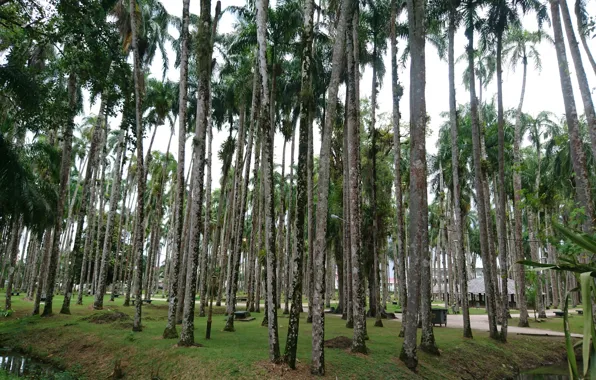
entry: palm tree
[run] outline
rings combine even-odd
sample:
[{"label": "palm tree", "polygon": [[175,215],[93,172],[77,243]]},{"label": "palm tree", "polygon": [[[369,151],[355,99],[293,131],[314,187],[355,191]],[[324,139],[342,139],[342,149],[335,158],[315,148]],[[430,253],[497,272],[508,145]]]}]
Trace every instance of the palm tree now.
[{"label": "palm tree", "polygon": [[[317,204],[316,237],[313,260],[316,268],[324,268],[325,263],[325,256],[331,253],[326,253],[327,243],[327,225],[329,186],[331,137],[336,116],[336,110],[340,80],[340,75],[343,69],[342,63],[345,52],[346,26],[347,20],[352,8],[350,0],[343,0],[340,6],[339,19],[336,31],[336,37],[333,48],[331,80],[328,89],[325,122],[323,130],[319,166],[319,176],[317,196]],[[324,301],[324,272],[319,269],[315,271],[314,285],[315,289],[313,303],[312,358],[311,373],[317,375],[325,375],[324,350],[324,315],[323,311]],[[305,15],[310,15],[310,20],[305,20],[305,40],[309,41],[309,34],[312,34],[312,1],[308,1],[305,6]],[[303,99],[303,107],[307,106],[312,99]],[[304,69],[309,69],[308,65]]]},{"label": "palm tree", "polygon": [[[584,112],[587,122],[593,156],[596,157],[596,113],[592,98],[592,94],[583,65],[580,51],[573,27],[569,10],[566,0],[560,0],[560,6],[565,30],[571,54],[575,69],[584,108]],[[589,50],[587,55],[590,57]],[[580,36],[582,33],[580,29]]]},{"label": "palm tree", "polygon": [[260,127],[262,131],[263,145],[263,169],[265,236],[266,266],[266,289],[267,321],[269,333],[269,358],[271,362],[278,362],[280,358],[277,318],[276,298],[276,279],[275,232],[273,177],[273,141],[274,127],[271,123],[270,113],[269,78],[266,55],[267,49],[267,41],[266,36],[267,32],[268,0],[258,0],[256,4],[257,35],[258,47],[258,64],[261,80],[261,100]]},{"label": "palm tree", "polygon": [[487,208],[483,207],[490,195],[485,193],[485,174],[482,168],[482,152],[480,130],[480,123],[478,109],[478,99],[476,98],[474,64],[475,60],[474,51],[474,31],[478,26],[478,22],[476,14],[477,3],[473,1],[468,1],[465,3],[466,19],[466,28],[465,33],[468,40],[468,44],[466,48],[468,59],[468,69],[470,76],[470,101],[472,128],[473,158],[477,206],[479,218],[481,253],[485,270],[484,280],[485,284],[490,336],[494,339],[499,339],[496,323],[496,304],[492,271],[492,261],[489,251],[489,241]]},{"label": "palm tree", "polygon": [[[518,12],[518,7],[522,8],[524,12],[529,8],[534,7],[538,15],[540,25],[545,15],[544,7],[532,1],[528,1],[510,4],[505,0],[494,0],[489,2],[489,9],[485,28],[490,38],[494,37],[496,41],[496,65],[497,87],[498,167],[498,180],[495,184],[498,189],[497,217],[498,239],[498,245],[501,269],[502,289],[507,289],[507,246],[505,216],[506,201],[505,190],[505,162],[504,131],[505,125],[503,103],[502,74],[503,52],[503,37],[508,28],[518,26],[520,22],[520,16]],[[501,334],[501,340],[506,341],[507,337],[508,296],[504,290],[502,299]]]},{"label": "palm tree", "polygon": [[[135,102],[135,115],[137,167],[137,193],[135,242],[136,250],[132,253],[134,258],[132,266],[136,266],[134,273],[134,282],[136,285],[136,291],[135,316],[133,324],[133,331],[142,331],[141,319],[142,313],[142,303],[141,298],[142,286],[142,261],[144,241],[144,221],[145,191],[146,184],[145,179],[144,172],[142,112],[141,71],[141,60],[139,51],[137,21],[136,17],[130,17],[131,39],[131,45],[133,57],[134,94]],[[135,15],[136,0],[129,0],[129,14]]]},{"label": "palm tree", "polygon": [[453,204],[453,222],[456,236],[455,249],[458,259],[460,283],[460,289],[463,314],[463,336],[467,338],[472,338],[472,334],[469,311],[467,284],[467,273],[464,246],[463,219],[463,212],[461,204],[460,163],[460,154],[458,144],[458,127],[457,107],[455,87],[455,59],[454,55],[455,39],[455,33],[460,21],[459,15],[457,9],[459,2],[450,2],[448,8],[448,56],[449,78],[449,120],[451,135],[451,152]]},{"label": "palm tree", "polygon": [[116,211],[120,195],[120,187],[122,175],[121,169],[123,166],[122,161],[124,152],[126,147],[124,142],[125,132],[121,130],[118,138],[116,159],[112,175],[112,186],[110,194],[108,217],[106,224],[106,230],[103,245],[99,275],[98,284],[93,307],[96,309],[103,309],[103,299],[105,292],[108,267],[108,255],[111,247],[112,237],[112,230]]},{"label": "palm tree", "polygon": [[403,338],[405,331],[405,327],[407,316],[407,295],[405,279],[406,277],[406,263],[404,241],[404,227],[403,223],[404,217],[402,187],[401,160],[400,112],[399,109],[399,102],[403,94],[403,89],[399,83],[398,73],[397,52],[397,18],[403,7],[398,5],[397,0],[392,0],[391,5],[390,37],[392,86],[392,114],[395,176],[394,181],[396,204],[396,251],[394,265],[398,267],[397,271],[399,279],[399,299],[402,309],[402,327],[399,335]]},{"label": "palm tree", "polygon": [[586,9],[586,2],[583,0],[576,0],[574,9],[575,9],[576,18],[577,26],[578,26],[580,39],[589,61],[595,73],[596,73],[596,63],[587,43],[586,37],[590,31],[589,24],[589,15]]},{"label": "palm tree", "polygon": [[[186,271],[186,282],[184,300],[184,311],[182,328],[178,345],[191,346],[195,344],[194,337],[194,319],[196,284],[196,279],[199,253],[199,249],[204,188],[205,152],[206,133],[208,122],[208,112],[210,108],[210,98],[211,63],[213,48],[212,39],[216,29],[217,21],[213,22],[211,14],[211,0],[201,0],[201,10],[197,44],[199,48],[197,53],[198,75],[197,114],[196,121],[195,148],[194,155],[195,162],[192,175],[193,179],[192,189],[193,193],[190,216],[190,238]],[[221,4],[219,0],[217,3],[215,20],[217,20]]]},{"label": "palm tree", "polygon": [[[521,164],[520,146],[522,141],[522,109],[524,100],[527,76],[527,71],[528,61],[532,60],[537,69],[541,69],[541,59],[540,54],[537,49],[537,44],[541,42],[543,38],[548,39],[549,37],[541,31],[531,32],[518,28],[513,28],[507,32],[504,38],[502,55],[508,58],[512,67],[513,68],[521,62],[523,66],[522,85],[522,89],[518,106],[516,112],[514,145],[513,154],[515,167],[518,168]],[[514,204],[514,239],[514,250],[517,262],[523,259],[522,231],[521,178],[519,169],[513,170]],[[529,327],[526,297],[525,292],[525,269],[523,265],[516,265],[519,292],[518,297],[520,312],[519,327]]]},{"label": "palm tree", "polygon": [[[52,247],[48,263],[48,271],[46,281],[46,299],[42,316],[50,316],[53,314],[52,305],[59,254],[60,245],[59,243],[62,230],[63,218],[70,172],[74,121],[77,110],[77,79],[75,73],[70,73],[68,80],[68,100],[69,112],[68,119],[64,127],[63,137],[61,166],[60,167],[60,183],[56,211]],[[15,248],[13,254],[17,253]],[[9,300],[6,304],[10,304]]]},{"label": "palm tree", "polygon": [[585,233],[591,233],[593,228],[594,212],[591,188],[586,167],[586,160],[582,146],[582,142],[579,129],[579,125],[567,59],[561,22],[559,4],[559,0],[549,0],[550,4],[551,16],[554,33],[555,48],[557,53],[557,59],[559,66],[559,72],[564,102],[567,125],[569,131],[571,159],[575,175],[574,179],[577,202],[583,209],[585,216],[582,228]]},{"label": "palm tree", "polygon": [[365,341],[366,335],[366,323],[364,307],[363,258],[361,247],[361,208],[360,179],[360,141],[358,85],[358,19],[359,7],[355,6],[352,17],[348,17],[346,29],[347,33],[346,42],[347,70],[348,75],[347,86],[348,99],[347,106],[347,122],[344,127],[347,138],[347,152],[349,172],[348,195],[350,246],[349,248],[351,265],[349,269],[352,274],[351,281],[351,297],[353,324],[352,352],[367,353]]}]

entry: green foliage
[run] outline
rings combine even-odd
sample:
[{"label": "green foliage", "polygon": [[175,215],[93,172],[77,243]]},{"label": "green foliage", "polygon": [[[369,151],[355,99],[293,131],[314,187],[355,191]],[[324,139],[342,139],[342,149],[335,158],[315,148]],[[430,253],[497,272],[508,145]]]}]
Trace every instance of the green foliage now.
[{"label": "green foliage", "polygon": [[10,309],[6,309],[8,310],[4,310],[0,311],[0,315],[6,318],[10,317],[14,312],[14,310]]},{"label": "green foliage", "polygon": [[[556,264],[543,264],[530,261],[522,261],[521,263],[537,269],[547,269],[571,272],[577,277],[580,285],[580,289],[573,289],[571,292],[581,290],[582,305],[584,322],[583,331],[582,350],[583,370],[579,372],[575,356],[575,351],[571,339],[569,324],[568,306],[570,295],[570,291],[566,294],[564,304],[564,329],[570,376],[574,379],[587,377],[590,367],[592,371],[591,376],[596,375],[596,357],[591,353],[596,351],[596,330],[592,313],[593,300],[596,295],[596,286],[595,282],[596,274],[596,267],[593,260],[588,263],[584,263],[577,260],[577,256],[571,256],[561,259],[561,262]],[[596,238],[584,233],[575,232],[559,224],[555,223],[554,225],[561,235],[580,248],[596,256]]]}]

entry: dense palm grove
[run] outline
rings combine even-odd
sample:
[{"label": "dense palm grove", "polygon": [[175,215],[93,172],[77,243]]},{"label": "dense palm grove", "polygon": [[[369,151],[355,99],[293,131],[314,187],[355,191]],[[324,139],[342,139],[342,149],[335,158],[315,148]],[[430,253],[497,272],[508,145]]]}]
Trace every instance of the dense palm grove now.
[{"label": "dense palm grove", "polygon": [[[201,339],[194,336],[194,323],[210,323],[213,305],[227,305],[226,332],[243,334],[232,318],[236,310],[262,311],[269,336],[269,360],[295,367],[301,311],[308,312],[307,323],[313,323],[311,373],[324,374],[324,312],[332,304],[353,331],[352,351],[366,354],[367,328],[382,328],[388,302],[398,301],[403,313],[401,359],[411,370],[417,367],[417,349],[440,354],[433,333],[431,302],[436,297],[463,310],[464,337],[472,338],[467,287],[481,261],[490,337],[506,342],[509,307],[507,279],[514,279],[521,326],[529,326],[529,307],[544,316],[547,306],[560,307],[567,291],[576,286],[574,277],[559,273],[527,271],[518,261],[584,261],[588,258],[553,233],[556,222],[593,235],[596,141],[596,118],[588,76],[596,67],[588,47],[596,28],[582,1],[496,0],[319,0],[255,0],[239,8],[201,0],[199,15],[189,13],[190,0],[182,0],[182,15],[170,15],[158,0],[57,0],[48,2],[0,0],[0,282],[6,291],[5,310],[11,310],[11,298],[20,292],[31,302],[32,314],[70,313],[71,303],[92,303],[94,309],[104,309],[104,296],[135,308],[134,331],[141,331],[143,302],[165,296],[170,309],[162,338],[178,340],[178,346],[192,346]],[[565,115],[523,112],[527,71],[541,66],[540,43],[556,51]],[[449,88],[434,88],[450,100],[438,135],[437,154],[427,153],[428,118],[425,101],[427,54],[438,54],[449,66]],[[522,91],[516,109],[503,108],[503,71],[511,66],[523,70]],[[463,30],[466,93],[456,93],[455,35]],[[383,82],[392,89],[391,113],[379,113],[378,94]],[[278,313],[289,314],[286,347],[280,347]],[[228,12],[236,18],[232,33],[219,33],[217,23]],[[584,115],[579,115],[571,85],[578,81]],[[489,81],[497,82],[496,99],[481,99]],[[161,57],[164,77],[151,77],[149,67]],[[528,32],[520,21],[535,16],[541,29]],[[409,96],[409,120],[401,119],[400,105]],[[97,115],[84,114],[86,98],[98,107]],[[178,83],[164,79],[167,70],[180,70]],[[156,138],[168,140],[166,153],[153,148]],[[409,88],[404,88],[399,76],[409,67]],[[274,139],[282,145],[281,161],[275,161]],[[214,134],[226,135],[221,146],[214,146]],[[372,81],[365,83],[361,71],[372,70]],[[65,295],[61,306],[52,301],[55,294]],[[374,326],[367,326],[366,315],[376,318]],[[371,89],[369,98],[361,97],[364,87]],[[417,324],[423,337],[417,346]],[[388,52],[391,67],[382,59]]]}]

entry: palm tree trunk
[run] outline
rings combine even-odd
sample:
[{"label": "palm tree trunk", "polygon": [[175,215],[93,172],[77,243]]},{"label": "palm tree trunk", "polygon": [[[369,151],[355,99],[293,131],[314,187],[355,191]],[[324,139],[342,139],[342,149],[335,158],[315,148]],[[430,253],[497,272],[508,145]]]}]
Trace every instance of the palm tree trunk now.
[{"label": "palm tree trunk", "polygon": [[[224,330],[232,332],[235,331],[234,326],[234,315],[236,299],[237,277],[236,261],[239,263],[240,249],[236,250],[236,244],[242,241],[243,233],[243,226],[241,222],[241,210],[240,210],[242,179],[242,167],[244,155],[245,129],[245,107],[242,105],[240,109],[239,127],[237,139],[237,143],[236,160],[234,170],[233,198],[230,210],[232,211],[230,221],[231,239],[231,246],[232,250],[229,259],[227,275],[226,312],[228,316]],[[239,244],[238,248],[242,247]]]},{"label": "palm tree trunk", "polygon": [[[475,85],[470,85],[470,98],[472,121],[473,157],[475,180],[476,195],[480,233],[480,246],[483,264],[486,267],[485,272],[484,280],[486,292],[486,301],[488,313],[489,330],[489,334],[493,339],[498,339],[498,333],[496,323],[495,307],[496,308],[492,278],[492,274],[490,270],[491,260],[489,246],[488,219],[485,197],[490,195],[485,193],[484,180],[484,174],[482,170],[482,153],[479,120],[478,105],[475,90]],[[473,29],[468,26],[466,33],[468,40],[467,52],[470,75],[470,83],[475,83],[474,72]],[[471,18],[473,12],[469,11]]]},{"label": "palm tree trunk", "polygon": [[266,39],[268,0],[258,0],[256,5],[257,11],[257,32],[259,68],[262,84],[261,88],[262,100],[261,105],[260,126],[263,132],[264,147],[263,158],[263,171],[264,183],[266,262],[267,269],[266,273],[267,295],[268,308],[267,313],[269,336],[269,358],[271,362],[278,362],[280,358],[277,318],[277,310],[275,306],[276,294],[276,273],[275,232],[273,174],[273,140],[274,130],[268,113],[270,105],[268,86],[269,77],[266,57],[267,45]]},{"label": "palm tree trunk", "polygon": [[38,315],[40,311],[40,305],[42,293],[45,291],[47,280],[47,273],[46,269],[50,258],[53,239],[52,235],[54,230],[48,226],[44,234],[44,239],[42,252],[40,253],[42,256],[42,260],[39,268],[37,280],[37,292],[35,293],[34,304],[32,315]]},{"label": "palm tree trunk", "polygon": [[[255,160],[253,172],[254,186],[252,200],[252,209],[251,216],[252,226],[251,231],[253,231],[250,237],[249,264],[249,282],[247,292],[247,311],[253,312],[259,308],[260,302],[258,295],[259,293],[257,287],[260,282],[260,278],[256,277],[257,268],[255,263],[258,257],[260,243],[261,209],[260,205],[261,201],[260,193],[261,183],[259,174],[260,162],[262,152],[261,143],[261,134],[259,130],[253,130],[257,138],[255,149]],[[256,115],[252,122],[254,129],[258,125]],[[261,77],[255,76],[254,81]]]},{"label": "palm tree trunk", "polygon": [[576,0],[575,2],[575,6],[576,22],[578,26],[579,34],[582,45],[590,63],[596,75],[596,63],[587,43],[586,36],[588,33],[582,19],[581,10],[583,3],[582,1]]},{"label": "palm tree trunk", "polygon": [[[331,77],[328,89],[325,119],[325,124],[323,128],[319,164],[319,175],[317,197],[316,241],[312,242],[309,239],[309,245],[313,244],[313,263],[316,270],[314,274],[313,289],[313,298],[312,355],[311,374],[323,376],[325,372],[324,353],[324,335],[325,265],[325,255],[331,255],[327,251],[327,232],[328,204],[330,173],[330,162],[331,140],[336,114],[338,95],[343,58],[345,54],[345,41],[347,20],[352,8],[350,0],[343,0],[340,8],[339,21],[336,31],[336,37],[333,48]],[[308,94],[302,98],[302,107],[310,109],[314,100],[312,96],[312,81],[310,63],[312,52],[312,33],[313,1],[306,1],[304,9],[305,18],[304,39],[306,43],[303,52],[303,85],[302,92]],[[331,271],[331,267],[326,269]]]},{"label": "palm tree trunk", "polygon": [[[596,157],[596,113],[592,98],[592,94],[582,61],[580,49],[574,32],[570,13],[567,4],[567,0],[560,0],[560,5],[563,22],[577,78],[584,109],[584,113],[586,117],[593,156]],[[594,215],[592,215],[592,224],[594,221]],[[588,57],[591,57],[587,48]],[[582,35],[581,30],[579,35]],[[585,36],[582,38],[585,40]]]},{"label": "palm tree trunk", "polygon": [[178,288],[181,259],[181,250],[184,207],[185,180],[184,176],[186,132],[186,120],[188,96],[187,88],[188,84],[189,33],[189,25],[190,19],[189,12],[190,0],[183,0],[181,40],[180,77],[179,87],[178,136],[177,172],[176,201],[174,208],[175,227],[174,244],[171,267],[172,267],[168,293],[168,319],[166,327],[162,335],[164,339],[172,339],[177,338],[176,323],[176,312],[178,304]]},{"label": "palm tree trunk", "polygon": [[288,331],[284,356],[284,360],[292,369],[296,369],[296,355],[298,342],[300,311],[302,303],[303,275],[303,265],[305,237],[304,225],[305,221],[305,206],[308,196],[308,173],[309,129],[313,128],[309,124],[309,111],[312,104],[312,84],[311,71],[312,45],[313,1],[308,0],[304,1],[304,13],[305,17],[302,37],[303,45],[300,108],[300,123],[298,149],[297,187],[295,218],[295,240],[296,250],[292,264],[292,281],[290,313],[288,325]]},{"label": "palm tree trunk", "polygon": [[5,311],[12,310],[12,296],[14,279],[15,277],[17,257],[19,252],[18,247],[21,237],[22,227],[22,217],[15,214],[11,219],[12,228],[11,237],[7,252],[8,256],[8,279],[6,287],[5,306]]},{"label": "palm tree trunk", "polygon": [[122,163],[121,163],[125,147],[124,138],[125,136],[124,131],[121,131],[119,138],[116,159],[113,174],[108,216],[106,224],[106,230],[103,245],[99,275],[98,285],[95,297],[93,308],[100,311],[103,307],[103,298],[105,293],[108,268],[108,256],[111,250],[112,236],[112,232],[116,210],[117,208],[120,196],[120,187],[122,175],[121,171]]},{"label": "palm tree trunk", "polygon": [[405,266],[404,237],[403,224],[403,201],[401,183],[401,156],[400,133],[400,119],[399,102],[403,94],[403,89],[399,83],[397,63],[397,49],[396,22],[398,10],[397,0],[392,0],[391,5],[391,26],[390,33],[392,84],[392,113],[394,156],[394,169],[395,173],[394,182],[396,202],[396,250],[394,267],[397,267],[394,277],[394,282],[399,281],[399,293],[395,284],[395,292],[399,294],[399,298],[402,310],[402,325],[399,336],[403,337],[405,332],[407,301]]},{"label": "palm tree trunk", "polygon": [[[344,281],[345,287],[345,308],[345,318],[342,314],[342,318],[346,320],[346,328],[353,328],[353,307],[352,284],[351,246],[349,194],[349,150],[347,129],[348,123],[348,102],[350,94],[350,87],[346,84],[346,91],[345,102],[343,143],[342,154],[343,175],[342,179],[343,185],[343,217],[344,259],[344,273],[346,273],[346,277]],[[346,38],[348,38],[348,33],[351,27],[346,24]],[[351,13],[348,16],[350,21],[352,17]]]},{"label": "palm tree trunk", "polygon": [[[306,320],[306,323],[312,323],[313,302],[314,294],[314,262],[313,262],[315,238],[314,209],[314,141],[312,120],[309,120],[308,141],[307,168],[306,174],[307,178],[307,228],[308,252],[306,273],[307,277],[306,282],[308,294],[308,312]],[[309,119],[312,119],[311,110],[310,108],[308,114]],[[314,104],[313,100],[310,104]],[[310,48],[312,51],[312,46]]]},{"label": "palm tree trunk", "polygon": [[46,300],[42,316],[50,316],[54,313],[52,309],[56,275],[59,257],[59,243],[62,230],[63,215],[65,206],[69,182],[69,177],[71,165],[72,146],[74,123],[74,118],[76,114],[77,104],[77,90],[76,92],[77,80],[75,74],[71,73],[68,80],[69,111],[70,113],[67,123],[64,127],[61,164],[60,171],[60,182],[56,212],[56,218],[54,228],[52,247],[48,262],[48,270],[46,284]]},{"label": "palm tree trunk", "polygon": [[358,74],[357,51],[358,47],[357,40],[357,17],[358,9],[354,9],[352,17],[348,19],[346,28],[347,32],[346,47],[348,74],[348,120],[346,133],[348,138],[349,192],[349,202],[348,206],[350,215],[349,223],[350,229],[350,247],[351,265],[350,270],[352,274],[351,284],[352,292],[353,324],[353,331],[352,352],[367,353],[365,342],[365,314],[363,301],[364,295],[364,288],[362,272],[363,260],[361,249],[360,168],[360,131],[358,118],[359,114],[357,95],[358,97],[356,78]]},{"label": "palm tree trunk", "polygon": [[[135,280],[136,286],[136,293],[135,314],[132,331],[141,331],[142,301],[142,262],[144,239],[144,208],[145,204],[144,200],[146,184],[145,177],[145,171],[143,153],[142,105],[141,82],[141,66],[138,48],[136,17],[131,17],[132,44],[134,67],[133,75],[134,77],[134,83],[136,127],[137,175],[138,180],[137,189],[137,196],[136,219],[137,229],[135,238],[136,250],[132,255],[136,260]],[[135,15],[136,0],[130,0],[130,14]]]},{"label": "palm tree trunk", "polygon": [[[205,148],[206,132],[209,121],[209,110],[211,70],[211,63],[213,47],[211,43],[212,33],[211,0],[201,0],[201,8],[199,34],[198,75],[199,79],[196,134],[195,166],[193,170],[194,191],[192,204],[190,226],[190,240],[187,267],[183,322],[180,336],[179,345],[184,346],[194,346],[194,319],[197,269],[199,254],[199,248],[204,190]],[[218,0],[216,8],[216,17],[221,8],[221,4]]]},{"label": "palm tree trunk", "polygon": [[505,148],[504,131],[505,127],[503,103],[502,74],[502,33],[498,33],[497,38],[496,64],[497,66],[497,88],[498,92],[497,96],[498,110],[498,180],[493,183],[498,189],[498,201],[496,207],[497,211],[498,235],[498,243],[502,297],[502,313],[500,317],[501,321],[501,327],[500,338],[503,342],[507,342],[507,329],[509,312],[508,309],[508,300],[507,281],[508,277],[507,256],[507,245],[506,214],[505,210],[506,206],[505,179]]},{"label": "palm tree trunk", "polygon": [[[520,261],[524,259],[522,235],[522,231],[521,174],[518,168],[513,171],[514,207],[514,242],[516,261]],[[518,107],[517,106],[514,134],[514,144],[513,149],[514,167],[519,168],[521,164],[521,157],[520,148],[522,137],[521,129],[522,127],[522,108],[524,99],[527,73],[527,57],[523,62],[522,90]],[[525,290],[525,269],[523,265],[516,264],[517,271],[518,287],[518,299],[520,314],[520,318],[518,324],[519,327],[529,327],[527,305]]]},{"label": "palm tree trunk", "polygon": [[[200,271],[199,294],[200,294],[199,317],[205,317],[205,308],[207,304],[207,285],[208,279],[212,276],[207,276],[207,266],[211,226],[211,218],[212,214],[211,209],[211,191],[212,176],[211,172],[212,164],[212,143],[213,141],[212,126],[208,124],[207,129],[207,137],[208,143],[207,147],[206,168],[206,183],[205,196],[206,200],[205,205],[205,216],[202,246],[203,255],[201,256]],[[212,270],[210,275],[214,275]]]},{"label": "palm tree trunk", "polygon": [[580,207],[583,207],[586,217],[583,224],[583,232],[592,234],[594,212],[593,207],[590,183],[589,182],[582,142],[579,129],[579,125],[570,76],[563,36],[558,0],[549,0],[555,40],[555,46],[557,54],[557,60],[559,64],[559,72],[565,107],[566,118],[569,132],[570,144],[570,150],[573,168],[575,173],[574,181],[575,183],[576,199]]},{"label": "palm tree trunk", "polygon": [[293,194],[293,169],[294,163],[295,141],[296,129],[294,124],[292,127],[292,135],[290,161],[289,199],[288,204],[288,216],[287,220],[285,249],[286,255],[286,267],[284,273],[285,295],[283,314],[289,314],[289,301],[292,296],[292,290],[290,282],[292,281],[291,272],[293,257],[292,253],[293,249],[294,233],[293,229],[295,210],[295,204]]}]

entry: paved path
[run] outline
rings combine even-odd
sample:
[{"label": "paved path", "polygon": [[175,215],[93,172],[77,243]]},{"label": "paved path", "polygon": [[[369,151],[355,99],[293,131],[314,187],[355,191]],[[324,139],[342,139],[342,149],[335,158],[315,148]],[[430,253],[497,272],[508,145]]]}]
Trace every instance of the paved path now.
[{"label": "paved path", "polygon": [[[508,333],[522,335],[549,336],[563,337],[566,335],[562,332],[554,331],[545,329],[533,328],[531,327],[527,328],[508,325]],[[489,331],[488,322],[488,315],[470,315],[471,328],[474,330],[478,330],[487,332]],[[463,329],[463,314],[452,315],[454,314],[448,314],[447,319],[447,328],[454,328]],[[547,310],[547,318],[555,318],[555,313]],[[572,333],[571,336],[577,338],[582,338],[583,334],[576,334]],[[402,315],[396,313],[397,320],[401,322]],[[519,314],[513,314],[512,317],[519,317]],[[563,323],[562,318],[557,318]]]}]

